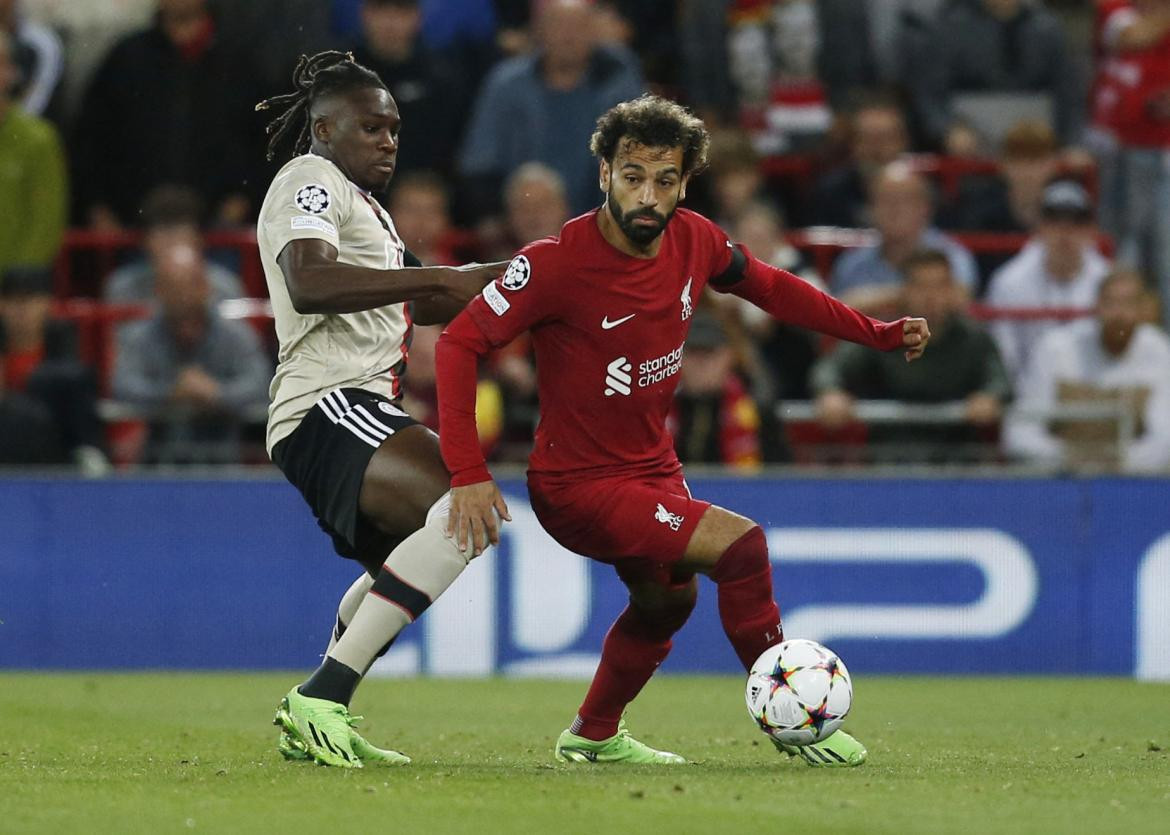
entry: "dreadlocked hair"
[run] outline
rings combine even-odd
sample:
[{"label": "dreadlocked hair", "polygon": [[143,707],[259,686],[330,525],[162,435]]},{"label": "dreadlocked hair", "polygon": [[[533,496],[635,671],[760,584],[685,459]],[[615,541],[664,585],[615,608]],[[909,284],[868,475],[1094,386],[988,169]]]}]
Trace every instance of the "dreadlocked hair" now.
[{"label": "dreadlocked hair", "polygon": [[315,101],[337,93],[369,87],[387,89],[377,73],[356,62],[352,52],[324,51],[311,56],[301,55],[292,75],[295,92],[268,98],[254,106],[257,111],[280,110],[284,111],[267,123],[266,131],[269,136],[266,157],[270,161],[274,158],[279,147],[293,131],[299,129],[292,150],[294,156],[308,152],[311,142],[311,127],[309,114]]}]

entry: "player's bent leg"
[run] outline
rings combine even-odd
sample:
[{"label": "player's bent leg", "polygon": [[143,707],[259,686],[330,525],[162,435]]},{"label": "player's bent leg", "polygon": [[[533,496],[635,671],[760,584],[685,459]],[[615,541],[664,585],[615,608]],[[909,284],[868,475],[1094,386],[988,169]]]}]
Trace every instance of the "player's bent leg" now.
[{"label": "player's bent leg", "polygon": [[[772,575],[765,534],[760,527],[750,520],[713,505],[703,516],[688,546],[683,563],[709,576],[718,586],[720,617],[727,635],[745,669],[749,669],[756,658],[768,648],[783,641],[782,627],[772,588]],[[800,756],[808,765],[816,767],[847,767],[861,765],[868,758],[865,746],[841,729],[819,743],[805,746],[790,746],[775,742],[777,749],[791,756]]]},{"label": "player's bent leg", "polygon": [[779,611],[773,595],[771,566],[768,555],[766,538],[761,528],[749,519],[712,505],[701,519],[687,547],[683,564],[708,575],[717,585],[719,613],[724,630],[746,671],[763,651],[783,640]]},{"label": "player's bent leg", "polygon": [[682,582],[667,584],[652,581],[632,582],[623,576],[630,591],[629,605],[607,633],[598,668],[586,697],[572,726],[561,734],[555,748],[556,758],[568,762],[681,763],[683,758],[670,752],[656,750],[630,736],[621,719],[624,709],[636,696],[670,651],[673,636],[685,623],[694,607],[697,595],[697,583],[693,575]]}]

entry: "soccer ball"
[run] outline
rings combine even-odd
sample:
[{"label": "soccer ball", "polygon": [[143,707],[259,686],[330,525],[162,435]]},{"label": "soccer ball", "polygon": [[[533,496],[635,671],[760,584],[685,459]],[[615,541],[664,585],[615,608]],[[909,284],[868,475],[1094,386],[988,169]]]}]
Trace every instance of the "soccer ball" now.
[{"label": "soccer ball", "polygon": [[811,640],[793,639],[769,648],[754,663],[748,677],[746,688],[746,701],[749,714],[762,730],[780,743],[797,746],[819,742],[833,733],[841,726],[852,705],[852,681],[843,662],[829,649]]}]

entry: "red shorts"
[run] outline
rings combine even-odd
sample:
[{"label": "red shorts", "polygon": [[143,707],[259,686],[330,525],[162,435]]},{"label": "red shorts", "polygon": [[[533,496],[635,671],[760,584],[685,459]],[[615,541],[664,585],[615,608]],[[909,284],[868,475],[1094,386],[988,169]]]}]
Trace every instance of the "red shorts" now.
[{"label": "red shorts", "polygon": [[613,564],[625,583],[649,582],[669,586],[688,583],[694,574],[676,569],[696,527],[710,503],[692,499],[680,466],[667,474],[621,476],[587,480],[529,474],[528,482],[531,504],[542,526],[555,540],[568,549],[595,560]]}]

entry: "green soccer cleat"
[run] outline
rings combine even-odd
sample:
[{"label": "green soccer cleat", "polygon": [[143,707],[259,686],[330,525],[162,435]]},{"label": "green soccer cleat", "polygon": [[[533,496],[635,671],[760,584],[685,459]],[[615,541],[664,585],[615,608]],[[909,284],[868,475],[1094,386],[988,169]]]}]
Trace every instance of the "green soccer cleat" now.
[{"label": "green soccer cleat", "polygon": [[350,741],[353,750],[364,763],[388,766],[405,765],[411,763],[411,758],[402,753],[395,750],[378,748],[369,742],[354,729],[361,716],[349,716],[350,729]]},{"label": "green soccer cleat", "polygon": [[311,761],[312,757],[306,752],[289,732],[282,729],[278,741],[278,751],[285,760],[292,761]]},{"label": "green soccer cleat", "polygon": [[797,746],[786,745],[772,738],[772,740],[777,749],[791,757],[800,755],[810,767],[849,767],[860,766],[866,761],[868,754],[863,744],[842,730],[838,730],[819,743]]},{"label": "green soccer cleat", "polygon": [[339,703],[304,696],[294,688],[282,699],[273,722],[289,734],[291,750],[300,749],[319,764],[347,768],[362,768],[362,762],[356,754],[351,743],[351,718],[345,705]]},{"label": "green soccer cleat", "polygon": [[606,740],[595,741],[574,734],[568,729],[562,732],[556,744],[555,751],[556,758],[565,762],[580,763],[607,763],[620,762],[638,764],[685,764],[686,760],[681,756],[671,752],[657,750],[631,737],[623,720],[619,725],[618,734]]}]

